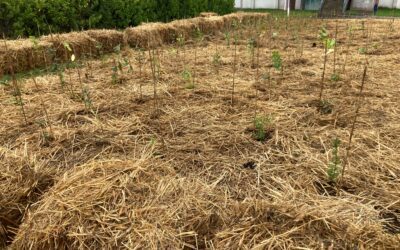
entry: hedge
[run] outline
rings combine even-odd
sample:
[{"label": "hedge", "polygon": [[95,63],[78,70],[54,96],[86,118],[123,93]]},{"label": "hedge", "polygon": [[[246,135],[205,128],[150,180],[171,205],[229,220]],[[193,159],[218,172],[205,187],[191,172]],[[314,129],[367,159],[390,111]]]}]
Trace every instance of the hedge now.
[{"label": "hedge", "polygon": [[231,13],[234,9],[234,0],[0,0],[0,32],[11,38],[19,37],[35,36],[52,33],[82,30],[92,28],[112,28],[121,29],[130,26],[135,26],[143,22],[168,21],[195,16],[204,11],[212,11],[221,14]]}]

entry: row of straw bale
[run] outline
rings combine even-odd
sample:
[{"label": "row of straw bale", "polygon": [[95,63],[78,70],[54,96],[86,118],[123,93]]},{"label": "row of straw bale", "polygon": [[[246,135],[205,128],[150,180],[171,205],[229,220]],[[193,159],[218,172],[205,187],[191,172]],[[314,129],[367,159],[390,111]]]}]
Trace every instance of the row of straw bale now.
[{"label": "row of straw bale", "polygon": [[249,24],[265,20],[268,15],[264,13],[248,13],[240,12],[222,16],[197,17],[189,19],[178,20],[168,23],[149,23],[133,28],[129,28],[125,30],[125,39],[130,47],[156,47],[164,44],[173,43],[179,36],[183,36],[187,40],[196,36],[196,31],[199,30],[206,35],[213,35],[219,32],[230,28],[235,24],[249,25]]},{"label": "row of straw bale", "polygon": [[175,42],[178,36],[182,36],[186,39],[192,38],[196,35],[196,31],[199,30],[206,35],[212,35],[226,29],[230,28],[235,23],[249,24],[265,19],[268,15],[264,13],[247,13],[239,12],[223,16],[217,16],[212,13],[205,13],[200,17],[175,21],[168,23],[146,23],[133,28],[127,28],[124,32],[113,30],[92,30],[81,32],[74,32],[63,34],[55,34],[42,37],[36,40],[28,39],[22,39],[11,41],[1,40],[0,47],[0,77],[5,74],[15,73],[27,71],[37,68],[45,68],[56,62],[58,63],[70,60],[71,55],[74,54],[76,58],[86,58],[97,57],[104,54],[113,52],[114,48],[119,45],[123,46],[140,47],[145,48],[158,46]]}]

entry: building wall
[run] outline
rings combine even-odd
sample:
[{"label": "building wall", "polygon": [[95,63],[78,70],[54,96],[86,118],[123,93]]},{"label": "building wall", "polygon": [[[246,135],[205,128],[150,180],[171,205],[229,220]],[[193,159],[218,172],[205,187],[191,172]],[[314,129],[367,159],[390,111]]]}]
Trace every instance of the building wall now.
[{"label": "building wall", "polygon": [[400,7],[399,2],[400,4],[400,1],[398,0],[380,0],[380,4],[378,4],[382,7],[393,8]]},{"label": "building wall", "polygon": [[[235,7],[238,8],[256,8],[275,9],[285,9],[285,6],[286,0],[235,0]],[[296,9],[300,9],[301,7],[301,0],[296,0]]]},{"label": "building wall", "polygon": [[[285,9],[286,0],[235,0],[235,8],[246,8],[250,9],[254,8],[267,9]],[[362,9],[372,9],[374,0],[353,0],[351,8]],[[391,7],[400,8],[400,0],[380,0],[379,6],[382,7],[393,8]],[[314,4],[322,0],[296,0],[296,9],[301,9],[302,5],[302,1],[305,1],[312,4],[308,7],[316,8],[320,6]],[[307,8],[307,3],[306,6]]]},{"label": "building wall", "polygon": [[[373,0],[353,0],[352,5],[353,8],[360,9],[372,9],[373,7]],[[391,8],[400,8],[400,0],[381,0],[379,1],[379,5],[380,7]]]}]

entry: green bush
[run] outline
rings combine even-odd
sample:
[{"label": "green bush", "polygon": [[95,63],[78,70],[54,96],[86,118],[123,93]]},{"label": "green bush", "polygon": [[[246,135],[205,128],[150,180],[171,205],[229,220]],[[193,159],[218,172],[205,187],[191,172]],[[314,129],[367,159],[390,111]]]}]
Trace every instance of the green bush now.
[{"label": "green bush", "polygon": [[222,14],[231,13],[234,9],[234,0],[0,0],[0,32],[9,37],[28,36],[36,36],[53,32],[66,32],[94,28],[114,28],[121,29],[131,26],[136,26],[143,22],[149,22],[160,21],[167,22],[175,19],[193,17],[204,11],[212,11]]}]

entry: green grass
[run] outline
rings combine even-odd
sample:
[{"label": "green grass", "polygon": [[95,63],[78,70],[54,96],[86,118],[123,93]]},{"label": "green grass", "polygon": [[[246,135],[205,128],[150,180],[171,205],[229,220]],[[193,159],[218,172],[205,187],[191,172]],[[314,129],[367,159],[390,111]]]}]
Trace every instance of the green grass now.
[{"label": "green grass", "polygon": [[378,17],[400,17],[400,9],[381,8],[379,8],[377,14]]}]

